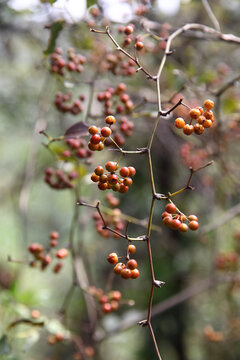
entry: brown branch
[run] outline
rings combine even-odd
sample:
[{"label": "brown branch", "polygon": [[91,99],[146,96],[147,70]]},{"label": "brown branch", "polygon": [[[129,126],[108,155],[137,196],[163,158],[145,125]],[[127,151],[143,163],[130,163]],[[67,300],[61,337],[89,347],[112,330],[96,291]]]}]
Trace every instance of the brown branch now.
[{"label": "brown branch", "polygon": [[133,61],[134,61],[138,68],[136,72],[140,71],[140,70],[144,72],[146,74],[147,78],[152,80],[156,80],[156,78],[149,73],[140,63],[135,53],[135,56],[133,56],[123,49],[117,42],[113,37],[110,32],[110,30],[109,26],[106,26],[106,30],[104,31],[94,30],[96,29],[91,28],[90,31],[99,34],[104,34],[108,36],[114,44],[116,46],[117,50],[121,52]]}]

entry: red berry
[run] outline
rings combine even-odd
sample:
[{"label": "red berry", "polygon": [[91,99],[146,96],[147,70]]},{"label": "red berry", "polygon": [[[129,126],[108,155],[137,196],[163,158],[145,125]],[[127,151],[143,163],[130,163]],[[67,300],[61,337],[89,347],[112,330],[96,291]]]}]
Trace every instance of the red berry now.
[{"label": "red berry", "polygon": [[114,185],[118,183],[118,179],[119,180],[117,175],[115,174],[110,174],[108,177],[108,182],[112,185]]},{"label": "red berry", "polygon": [[61,259],[67,257],[68,253],[68,250],[64,248],[63,248],[59,250],[58,249],[56,256]]},{"label": "red berry", "polygon": [[59,233],[56,231],[52,231],[49,236],[51,240],[57,240],[59,237]]},{"label": "red berry", "polygon": [[184,232],[186,232],[188,229],[188,225],[184,223],[181,223],[180,228],[179,226],[179,231]]},{"label": "red berry", "polygon": [[134,259],[130,259],[127,263],[127,268],[129,268],[131,270],[135,269],[135,267],[136,269],[138,264],[137,261]]},{"label": "red berry", "polygon": [[193,221],[193,220],[198,222],[198,217],[195,215],[189,215],[188,218],[189,221]]},{"label": "red berry", "polygon": [[99,182],[98,184],[98,188],[103,191],[107,189],[108,185],[109,184],[105,183]]},{"label": "red berry", "polygon": [[99,180],[99,176],[94,173],[91,175],[91,180],[94,182],[98,182]]},{"label": "red berry", "polygon": [[132,244],[131,243],[128,247],[128,250],[130,254],[134,254],[136,251],[136,246]]},{"label": "red berry", "polygon": [[92,135],[91,139],[90,137],[90,142],[93,144],[99,144],[101,140],[101,136],[98,134],[94,134],[96,135]]},{"label": "red berry", "polygon": [[197,221],[193,220],[188,224],[189,228],[193,231],[196,231],[199,227],[199,223]]},{"label": "red berry", "polygon": [[121,184],[120,187],[119,191],[120,193],[124,193],[128,192],[129,188],[130,187],[123,185],[125,184]]},{"label": "red berry", "polygon": [[110,303],[106,303],[102,305],[102,311],[105,313],[110,313],[112,310],[111,304]]},{"label": "red berry", "polygon": [[102,295],[99,300],[100,303],[103,304],[108,302],[108,297],[106,295]]},{"label": "red berry", "polygon": [[116,118],[114,116],[110,115],[108,116],[107,116],[105,121],[106,121],[107,124],[112,125],[116,122]]},{"label": "red berry", "polygon": [[194,129],[193,125],[186,124],[183,128],[183,130],[184,134],[189,135],[191,135],[193,133]]},{"label": "red berry", "polygon": [[92,135],[94,135],[98,133],[98,128],[94,125],[93,125],[89,127],[88,132]]},{"label": "red berry", "polygon": [[117,264],[118,262],[118,255],[115,253],[110,253],[108,256],[107,261],[112,264]]},{"label": "red berry", "polygon": [[132,180],[132,179],[128,177],[124,179],[123,182],[124,185],[129,187],[130,186],[131,186],[133,181]]},{"label": "red berry", "polygon": [[135,45],[136,50],[140,51],[141,50],[143,49],[144,45],[145,44],[141,41],[137,41]]},{"label": "red berry", "polygon": [[125,279],[129,279],[131,276],[131,270],[127,268],[123,268],[121,271],[121,277]]},{"label": "red berry", "polygon": [[103,137],[109,137],[111,135],[112,131],[109,127],[104,127],[101,129],[101,133]]},{"label": "red berry", "polygon": [[165,207],[166,212],[170,214],[172,214],[176,212],[177,210],[176,205],[172,203],[168,203]]},{"label": "red berry", "polygon": [[171,228],[174,230],[178,230],[179,229],[181,225],[181,221],[177,219],[173,219],[171,223]]},{"label": "red berry", "polygon": [[117,163],[112,161],[110,161],[106,163],[105,166],[106,170],[110,172],[115,172],[113,171],[117,170]]},{"label": "red berry", "polygon": [[119,172],[122,177],[128,177],[129,176],[129,172],[130,172],[128,167],[122,167]]},{"label": "red berry", "polygon": [[140,274],[139,270],[136,268],[132,270],[131,271],[131,278],[136,279]]},{"label": "red berry", "polygon": [[128,167],[129,172],[129,176],[132,177],[136,174],[136,169],[135,168],[130,166],[131,167]]},{"label": "red berry", "polygon": [[104,168],[101,166],[97,166],[94,171],[96,175],[101,176],[104,172]]},{"label": "red berry", "polygon": [[125,27],[124,32],[126,35],[129,35],[133,33],[134,29],[132,25],[129,25]]},{"label": "red berry", "polygon": [[121,274],[121,271],[125,268],[125,264],[121,263],[117,263],[119,264],[116,264],[114,268],[114,272],[117,274]]},{"label": "red berry", "polygon": [[111,299],[117,301],[119,301],[122,297],[122,295],[120,291],[115,290],[115,292],[114,290],[111,294]]}]

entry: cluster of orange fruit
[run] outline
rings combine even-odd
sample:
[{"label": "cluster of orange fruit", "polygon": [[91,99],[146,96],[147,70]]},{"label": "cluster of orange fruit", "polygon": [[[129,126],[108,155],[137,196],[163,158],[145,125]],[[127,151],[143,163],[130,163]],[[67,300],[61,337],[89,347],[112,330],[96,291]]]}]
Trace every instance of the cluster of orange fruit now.
[{"label": "cluster of orange fruit", "polygon": [[[190,134],[194,133],[198,135],[204,134],[203,133],[206,128],[210,128],[213,124],[214,120],[214,116],[212,110],[214,106],[214,102],[209,99],[205,99],[203,107],[197,107],[190,110],[189,115],[191,119],[189,124],[186,124],[184,119],[180,117],[178,117],[175,121],[175,126],[179,129],[183,129],[183,133],[187,135],[192,135]],[[193,121],[197,122],[193,125],[192,123]]]}]

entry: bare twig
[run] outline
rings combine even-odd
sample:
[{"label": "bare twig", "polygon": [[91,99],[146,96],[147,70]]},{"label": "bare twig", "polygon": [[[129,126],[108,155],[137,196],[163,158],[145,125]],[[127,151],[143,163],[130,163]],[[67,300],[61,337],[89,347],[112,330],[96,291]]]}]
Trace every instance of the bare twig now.
[{"label": "bare twig", "polygon": [[212,22],[215,29],[220,32],[221,31],[219,22],[218,21],[211,8],[207,0],[202,0],[203,5],[209,17]]}]

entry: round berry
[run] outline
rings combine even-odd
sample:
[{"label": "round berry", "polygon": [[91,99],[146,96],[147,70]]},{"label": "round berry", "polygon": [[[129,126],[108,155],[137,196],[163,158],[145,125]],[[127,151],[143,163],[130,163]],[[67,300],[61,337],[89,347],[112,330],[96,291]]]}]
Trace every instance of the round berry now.
[{"label": "round berry", "polygon": [[101,140],[101,136],[98,134],[94,134],[96,135],[92,135],[91,139],[90,137],[90,142],[93,144],[99,144]]},{"label": "round berry", "polygon": [[128,251],[130,254],[134,254],[136,251],[136,246],[132,244],[131,243],[128,247]]},{"label": "round berry", "polygon": [[189,228],[193,231],[196,231],[199,227],[199,223],[197,221],[193,220],[188,224]]},{"label": "round berry", "polygon": [[101,129],[101,133],[103,137],[109,137],[111,135],[112,131],[109,127],[104,127]]},{"label": "round berry", "polygon": [[202,124],[204,128],[210,128],[212,125],[213,124],[211,120],[209,119],[210,120],[206,119],[205,122],[204,120]]},{"label": "round berry", "polygon": [[191,135],[193,133],[194,129],[193,125],[186,124],[183,128],[183,131],[185,135]]},{"label": "round berry", "polygon": [[141,41],[137,41],[135,45],[136,50],[140,51],[141,50],[143,49],[144,45],[145,44]]},{"label": "round berry", "polygon": [[188,229],[188,225],[184,223],[181,223],[180,228],[179,226],[179,231],[184,232],[186,232]]},{"label": "round berry", "polygon": [[56,231],[52,231],[49,236],[51,240],[57,240],[59,237],[59,233]]},{"label": "round berry", "polygon": [[214,102],[212,100],[208,99],[207,98],[204,102],[204,108],[207,110],[211,110],[214,106]]},{"label": "round berry", "polygon": [[106,163],[105,166],[106,170],[110,172],[115,172],[113,171],[117,170],[117,163],[112,161],[110,161]]},{"label": "round berry", "polygon": [[98,188],[103,191],[107,189],[108,185],[109,184],[105,183],[99,182],[98,184]]},{"label": "round berry", "polygon": [[92,135],[94,135],[98,133],[98,128],[95,126],[93,125],[89,127],[88,132]]},{"label": "round berry", "polygon": [[200,110],[196,108],[192,109],[191,109],[189,113],[189,114],[192,119],[198,119],[201,114]]},{"label": "round berry", "polygon": [[121,263],[117,263],[119,264],[116,264],[114,268],[114,272],[117,274],[121,274],[121,271],[125,268],[125,264]]},{"label": "round berry", "polygon": [[64,248],[63,248],[59,250],[58,249],[56,256],[61,259],[67,257],[68,253],[68,250]]},{"label": "round berry", "polygon": [[125,184],[120,184],[119,192],[121,193],[125,193],[128,192],[129,188],[130,187],[123,185]]},{"label": "round berry", "polygon": [[140,274],[139,270],[136,268],[132,270],[131,271],[131,278],[136,279]]},{"label": "round berry", "polygon": [[125,267],[125,269],[124,267],[121,271],[121,277],[125,279],[129,279],[131,276],[131,270]]},{"label": "round berry", "polygon": [[171,228],[174,230],[178,230],[179,229],[181,225],[181,221],[177,219],[173,219],[171,223]]},{"label": "round berry", "polygon": [[110,264],[117,264],[118,260],[118,255],[116,253],[112,253],[108,255],[107,260]]},{"label": "round berry", "polygon": [[213,117],[213,113],[210,109],[209,111],[205,111],[204,114],[205,118],[209,120],[211,120]]},{"label": "round berry", "polygon": [[194,126],[194,130],[195,134],[200,135],[204,132],[204,129],[203,125],[202,125],[198,123],[197,122]]},{"label": "round berry", "polygon": [[183,118],[180,117],[176,119],[175,122],[175,127],[179,128],[177,129],[181,129],[185,126],[185,122]]},{"label": "round berry", "polygon": [[104,172],[104,168],[101,166],[97,166],[94,171],[96,175],[101,176]]},{"label": "round berry", "polygon": [[131,167],[128,167],[129,172],[129,176],[132,177],[136,174],[136,169],[135,168],[130,166]]},{"label": "round berry", "polygon": [[112,292],[111,295],[111,299],[117,301],[121,300],[122,296],[121,292],[116,290]]},{"label": "round berry", "polygon": [[134,29],[132,25],[127,25],[124,30],[124,33],[127,35],[129,35],[133,33]]},{"label": "round berry", "polygon": [[116,118],[114,116],[110,115],[108,116],[107,116],[105,121],[106,121],[107,124],[112,125],[116,122]]},{"label": "round berry", "polygon": [[108,182],[112,185],[116,185],[117,184],[119,179],[117,178],[119,177],[115,174],[110,174],[108,177]]},{"label": "round berry", "polygon": [[123,180],[123,184],[126,186],[131,186],[133,181],[132,180],[132,179],[128,177]]},{"label": "round berry", "polygon": [[168,203],[165,207],[166,212],[170,214],[172,214],[176,212],[177,210],[177,209],[176,205],[172,203]]},{"label": "round berry", "polygon": [[119,172],[122,177],[128,177],[129,175],[129,171],[128,167],[122,167]]},{"label": "round berry", "polygon": [[189,215],[188,218],[189,221],[197,221],[198,223],[198,217],[195,215]]},{"label": "round berry", "polygon": [[94,182],[98,182],[99,180],[99,176],[94,173],[91,175],[91,180]]},{"label": "round berry", "polygon": [[135,267],[136,269],[138,264],[137,261],[134,259],[130,259],[127,263],[127,268],[129,268],[131,270],[135,269]]},{"label": "round berry", "polygon": [[106,303],[102,304],[102,311],[105,313],[110,313],[112,310],[111,304],[109,303]]}]

